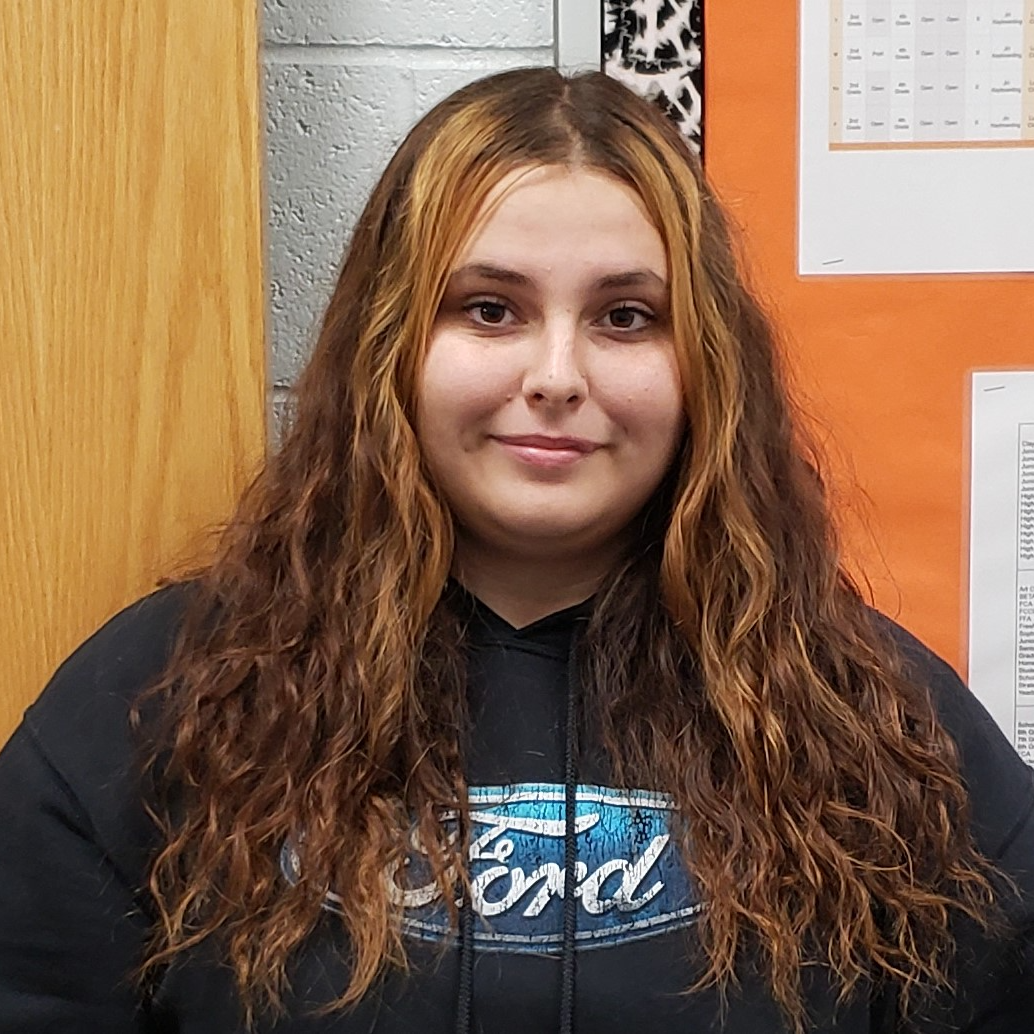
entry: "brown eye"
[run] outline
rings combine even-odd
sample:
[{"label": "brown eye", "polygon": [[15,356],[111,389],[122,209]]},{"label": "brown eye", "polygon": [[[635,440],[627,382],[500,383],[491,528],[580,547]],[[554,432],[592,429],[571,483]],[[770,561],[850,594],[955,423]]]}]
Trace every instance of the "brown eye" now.
[{"label": "brown eye", "polygon": [[638,308],[630,306],[621,306],[608,312],[607,317],[610,326],[614,329],[626,331],[643,330],[653,318],[650,314]]},{"label": "brown eye", "polygon": [[468,307],[468,311],[476,321],[485,325],[502,325],[506,320],[508,312],[507,306],[500,302],[488,301],[478,301]]}]

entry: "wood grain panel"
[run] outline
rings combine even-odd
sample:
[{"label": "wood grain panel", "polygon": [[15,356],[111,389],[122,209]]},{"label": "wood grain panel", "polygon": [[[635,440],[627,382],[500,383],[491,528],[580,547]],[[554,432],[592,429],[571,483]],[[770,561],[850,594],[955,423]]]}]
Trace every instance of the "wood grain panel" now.
[{"label": "wood grain panel", "polygon": [[0,585],[0,743],[58,662],[105,617],[153,586],[161,573],[200,545],[203,530],[222,521],[261,458],[265,441],[263,300],[256,0],[5,0],[0,5],[0,328]]}]

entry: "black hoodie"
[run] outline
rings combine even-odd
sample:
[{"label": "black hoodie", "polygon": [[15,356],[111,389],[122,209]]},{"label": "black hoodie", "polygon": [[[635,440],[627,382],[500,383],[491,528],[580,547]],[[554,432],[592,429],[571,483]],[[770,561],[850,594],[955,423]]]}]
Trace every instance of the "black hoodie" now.
[{"label": "black hoodie", "polygon": [[[746,963],[723,1011],[716,991],[684,992],[701,970],[693,925],[705,905],[682,867],[667,831],[667,796],[649,790],[613,787],[597,750],[585,749],[575,782],[567,718],[576,687],[568,659],[589,605],[575,606],[517,631],[482,605],[467,599],[472,732],[466,758],[472,808],[471,874],[474,888],[463,945],[448,931],[445,911],[416,854],[407,871],[404,923],[410,942],[410,972],[391,972],[361,1003],[344,1013],[316,1014],[347,983],[347,953],[329,894],[324,919],[292,965],[285,1016],[257,1020],[258,1034],[307,1034],[475,1030],[505,1034],[573,1029],[579,1032],[674,1031],[773,1034],[786,1028],[760,974]],[[182,613],[183,589],[168,589],[147,598],[114,618],[65,663],[0,755],[0,1034],[161,1032],[227,1034],[244,1029],[230,971],[209,945],[169,967],[153,992],[143,997],[134,980],[152,920],[144,885],[155,834],[144,812],[127,717],[131,702],[162,668]],[[897,1025],[894,997],[870,988],[838,1006],[830,975],[820,966],[807,967],[804,978],[812,1030],[840,1034],[891,1034],[902,1031],[1020,1034],[1034,1030],[1034,777],[951,669],[900,629],[893,631],[919,678],[929,685],[944,723],[959,745],[978,845],[1017,881],[1021,896],[1005,901],[1015,930],[994,942],[959,924],[955,992],[934,997],[906,1027]],[[285,843],[280,860],[285,880],[297,879],[300,853]]]}]

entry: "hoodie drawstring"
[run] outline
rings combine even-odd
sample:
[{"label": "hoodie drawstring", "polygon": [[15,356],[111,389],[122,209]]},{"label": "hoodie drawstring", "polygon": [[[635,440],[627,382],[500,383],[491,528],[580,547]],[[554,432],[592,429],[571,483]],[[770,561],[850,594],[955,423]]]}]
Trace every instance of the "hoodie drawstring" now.
[{"label": "hoodie drawstring", "polygon": [[472,1018],[474,953],[473,934],[473,911],[468,891],[464,890],[459,917],[460,928],[458,1005],[456,1017],[456,1034],[470,1034]]},{"label": "hoodie drawstring", "polygon": [[568,659],[568,677],[567,710],[565,728],[565,799],[564,904],[562,947],[562,987],[560,1011],[560,1034],[572,1034],[574,1017],[575,974],[575,948],[577,928],[577,905],[575,894],[577,881],[576,866],[577,861],[576,824],[578,765],[578,742],[577,735],[579,682],[577,667],[577,636],[573,636]]},{"label": "hoodie drawstring", "polygon": [[[577,636],[573,636],[568,656],[564,770],[565,806],[563,927],[562,932],[562,970],[559,1027],[560,1034],[573,1034],[576,970],[577,903],[576,898],[577,830],[576,821],[578,774],[578,741],[579,681],[577,667]],[[465,888],[460,906],[459,921],[459,976],[455,1034],[471,1034],[473,1013],[473,981],[475,956],[474,933],[474,915],[469,893]],[[468,838],[464,829],[464,843]]]}]

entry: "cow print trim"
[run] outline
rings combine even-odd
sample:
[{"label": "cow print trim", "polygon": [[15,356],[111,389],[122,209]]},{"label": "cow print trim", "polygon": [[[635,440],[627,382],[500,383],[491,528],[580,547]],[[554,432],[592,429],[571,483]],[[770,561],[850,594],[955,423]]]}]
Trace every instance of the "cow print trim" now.
[{"label": "cow print trim", "polygon": [[703,0],[603,0],[603,66],[606,73],[655,103],[675,122],[698,152],[702,146],[703,42]]}]

